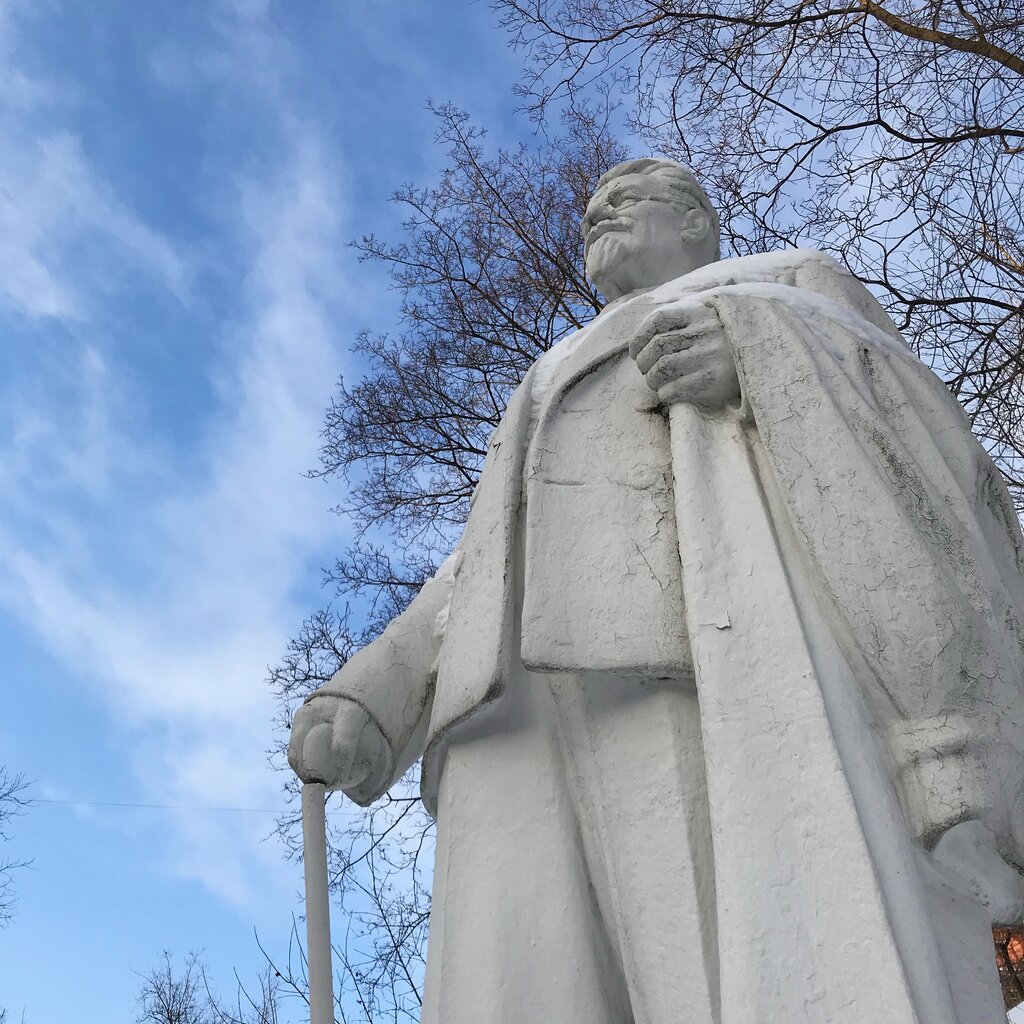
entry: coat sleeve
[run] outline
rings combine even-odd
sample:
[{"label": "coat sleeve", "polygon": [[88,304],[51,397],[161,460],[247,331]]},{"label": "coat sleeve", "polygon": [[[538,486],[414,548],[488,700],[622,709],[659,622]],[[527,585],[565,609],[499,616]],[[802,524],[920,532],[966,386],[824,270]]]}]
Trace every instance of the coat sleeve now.
[{"label": "coat sleeve", "polygon": [[355,802],[364,806],[379,798],[422,754],[433,698],[437,661],[444,634],[445,621],[462,553],[456,550],[401,615],[391,622],[379,637],[353,655],[325,685],[313,693],[307,700],[327,695],[351,701],[365,710],[383,738],[388,753],[376,773],[359,785],[344,792]]}]

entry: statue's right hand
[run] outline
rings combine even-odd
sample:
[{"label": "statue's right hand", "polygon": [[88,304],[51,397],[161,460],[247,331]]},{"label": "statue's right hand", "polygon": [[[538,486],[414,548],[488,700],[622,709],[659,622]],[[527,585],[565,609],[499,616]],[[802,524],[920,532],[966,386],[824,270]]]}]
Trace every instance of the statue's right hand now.
[{"label": "statue's right hand", "polygon": [[358,785],[380,769],[386,753],[385,742],[378,728],[359,705],[345,698],[328,694],[317,694],[296,712],[293,720],[288,755],[289,764],[303,783],[315,782],[324,784],[330,788],[347,789]]},{"label": "statue's right hand", "polygon": [[647,383],[665,405],[685,402],[714,412],[740,397],[740,387],[735,362],[722,322],[713,306],[690,299],[664,305],[647,315],[630,341],[630,351]]}]

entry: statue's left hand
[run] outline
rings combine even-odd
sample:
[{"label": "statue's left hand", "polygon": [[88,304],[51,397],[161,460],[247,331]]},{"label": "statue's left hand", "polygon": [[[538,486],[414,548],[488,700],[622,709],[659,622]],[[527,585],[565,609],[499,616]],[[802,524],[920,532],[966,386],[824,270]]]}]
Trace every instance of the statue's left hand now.
[{"label": "statue's left hand", "polygon": [[659,309],[647,316],[630,343],[630,352],[650,387],[664,404],[687,402],[709,410],[718,410],[739,396],[739,383],[734,360],[722,325],[714,308],[706,305],[690,303]]}]

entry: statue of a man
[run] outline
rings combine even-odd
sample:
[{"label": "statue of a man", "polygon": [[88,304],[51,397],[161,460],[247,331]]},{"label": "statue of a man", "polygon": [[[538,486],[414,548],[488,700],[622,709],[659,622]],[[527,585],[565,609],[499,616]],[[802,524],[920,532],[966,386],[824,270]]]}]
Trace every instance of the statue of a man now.
[{"label": "statue of a man", "polygon": [[589,326],[559,343],[530,369],[494,435],[460,546],[408,609],[307,701],[294,720],[290,761],[303,780],[325,782],[367,805],[423,755],[423,798],[439,824],[423,1024],[578,1020],[598,1024],[796,1024],[978,1024],[1003,1015],[989,929],[1024,912],[1022,789],[1024,772],[1024,540],[1003,482],[950,394],[912,354],[871,294],[827,257],[805,249],[720,261],[718,217],[692,174],[672,161],[631,160],[604,174],[583,219],[587,274],[610,302]]}]

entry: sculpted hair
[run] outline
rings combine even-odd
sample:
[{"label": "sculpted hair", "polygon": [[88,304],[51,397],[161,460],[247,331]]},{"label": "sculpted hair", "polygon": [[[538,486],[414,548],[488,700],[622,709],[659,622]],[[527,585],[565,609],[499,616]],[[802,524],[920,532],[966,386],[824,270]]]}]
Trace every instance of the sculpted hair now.
[{"label": "sculpted hair", "polygon": [[[651,198],[685,210],[697,208],[703,210],[711,220],[713,236],[717,240],[720,235],[720,224],[718,214],[707,195],[694,175],[681,164],[670,160],[654,158],[640,158],[618,164],[607,171],[599,178],[594,195],[598,194],[616,179],[628,175],[642,175],[651,176]],[[582,233],[585,239],[590,227],[589,219],[585,215],[581,227]]]}]

